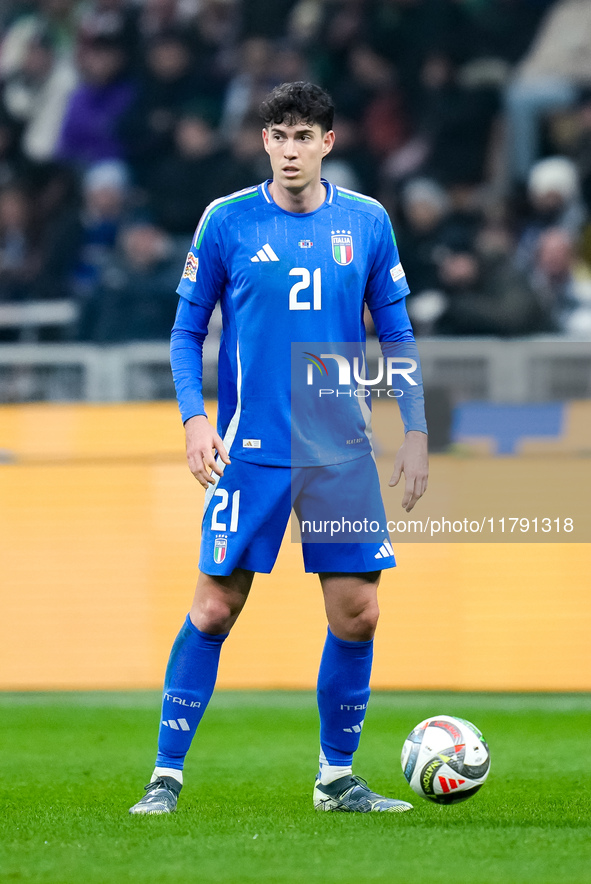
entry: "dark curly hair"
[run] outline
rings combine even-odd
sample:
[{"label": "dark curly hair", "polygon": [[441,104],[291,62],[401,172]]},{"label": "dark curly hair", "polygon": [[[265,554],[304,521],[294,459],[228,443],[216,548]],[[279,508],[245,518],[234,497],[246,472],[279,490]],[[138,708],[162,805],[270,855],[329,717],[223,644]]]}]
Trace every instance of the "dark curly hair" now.
[{"label": "dark curly hair", "polygon": [[276,86],[259,107],[260,115],[267,127],[276,124],[283,124],[291,126],[301,121],[305,122],[311,125],[318,124],[324,132],[332,130],[334,115],[334,104],[329,94],[322,88],[314,84],[301,81],[286,83]]}]

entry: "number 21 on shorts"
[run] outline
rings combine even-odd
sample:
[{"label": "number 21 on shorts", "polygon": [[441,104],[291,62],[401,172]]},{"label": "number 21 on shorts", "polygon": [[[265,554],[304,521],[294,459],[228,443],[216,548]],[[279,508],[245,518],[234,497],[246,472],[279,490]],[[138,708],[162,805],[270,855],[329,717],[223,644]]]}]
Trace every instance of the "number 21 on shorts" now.
[{"label": "number 21 on shorts", "polygon": [[230,522],[229,530],[227,526],[227,521],[220,521],[220,517],[227,519],[227,511],[229,500],[229,495],[226,489],[220,488],[215,491],[213,496],[221,498],[220,502],[215,505],[213,509],[211,521],[211,531],[232,532],[238,531],[240,489],[233,492],[231,501]]}]

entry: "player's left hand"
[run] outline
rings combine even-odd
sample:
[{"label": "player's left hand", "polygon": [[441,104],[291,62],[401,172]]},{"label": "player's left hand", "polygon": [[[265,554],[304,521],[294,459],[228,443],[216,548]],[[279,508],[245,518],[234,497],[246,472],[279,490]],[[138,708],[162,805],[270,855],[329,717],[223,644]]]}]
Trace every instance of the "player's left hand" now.
[{"label": "player's left hand", "polygon": [[412,510],[415,504],[426,491],[428,479],[428,448],[427,444],[428,438],[426,434],[418,431],[409,431],[405,436],[404,442],[397,453],[393,473],[389,483],[390,486],[396,486],[403,472],[405,476],[405,489],[402,501],[402,506],[408,513]]}]

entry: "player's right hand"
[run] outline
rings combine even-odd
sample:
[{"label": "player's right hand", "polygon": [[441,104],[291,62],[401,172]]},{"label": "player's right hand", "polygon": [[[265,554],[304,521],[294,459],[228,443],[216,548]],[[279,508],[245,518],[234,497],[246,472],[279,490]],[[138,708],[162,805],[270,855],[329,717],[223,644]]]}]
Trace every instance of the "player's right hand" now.
[{"label": "player's right hand", "polygon": [[190,470],[204,489],[218,480],[213,476],[219,477],[224,473],[220,463],[216,461],[216,454],[224,464],[230,464],[230,459],[222,440],[205,415],[196,415],[185,422],[186,446],[187,459]]}]

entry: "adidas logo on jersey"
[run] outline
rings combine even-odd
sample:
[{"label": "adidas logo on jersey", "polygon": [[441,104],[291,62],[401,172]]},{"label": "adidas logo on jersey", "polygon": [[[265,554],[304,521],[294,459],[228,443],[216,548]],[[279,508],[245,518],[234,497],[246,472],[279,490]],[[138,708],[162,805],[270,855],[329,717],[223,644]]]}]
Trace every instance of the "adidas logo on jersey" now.
[{"label": "adidas logo on jersey", "polygon": [[394,552],[392,547],[389,541],[385,541],[380,548],[378,552],[374,557],[377,559],[393,556]]},{"label": "adidas logo on jersey", "polygon": [[251,262],[255,263],[259,262],[278,261],[280,260],[270,245],[267,243],[260,249],[257,252],[251,259]]}]

